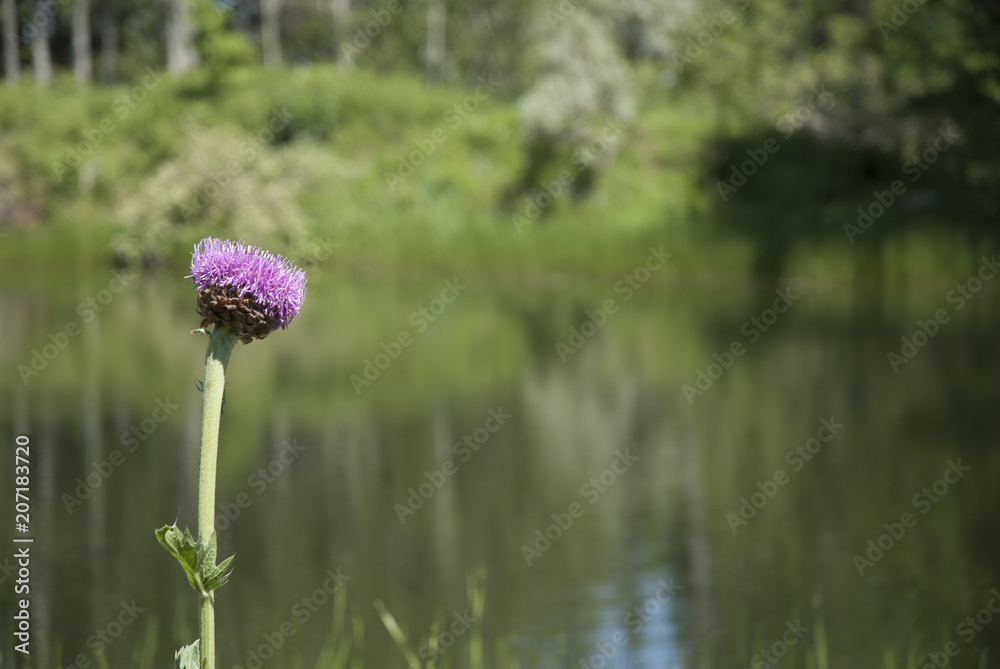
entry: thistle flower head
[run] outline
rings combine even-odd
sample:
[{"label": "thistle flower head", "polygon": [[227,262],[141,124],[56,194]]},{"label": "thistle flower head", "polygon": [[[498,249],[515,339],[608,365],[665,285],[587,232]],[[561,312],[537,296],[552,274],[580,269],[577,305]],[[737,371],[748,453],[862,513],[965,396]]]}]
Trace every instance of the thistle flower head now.
[{"label": "thistle flower head", "polygon": [[197,312],[203,317],[202,327],[212,323],[230,328],[239,335],[244,343],[249,343],[253,338],[262,339],[279,327],[284,329],[298,313],[304,299],[306,278],[304,272],[285,258],[243,243],[208,237],[195,245],[191,265],[191,275],[198,294]]}]

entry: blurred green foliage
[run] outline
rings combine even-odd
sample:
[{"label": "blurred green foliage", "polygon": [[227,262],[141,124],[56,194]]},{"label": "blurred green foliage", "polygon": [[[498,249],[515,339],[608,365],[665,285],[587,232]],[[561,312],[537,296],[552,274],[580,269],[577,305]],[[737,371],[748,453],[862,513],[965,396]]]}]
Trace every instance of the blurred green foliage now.
[{"label": "blurred green foliage", "polygon": [[[37,229],[56,241],[78,227],[112,240],[115,259],[158,264],[203,234],[244,236],[293,254],[307,253],[311,236],[351,243],[354,266],[410,271],[441,265],[514,272],[605,271],[652,243],[669,245],[679,271],[732,274],[804,274],[834,281],[870,276],[946,273],[970,256],[996,247],[1000,184],[1000,17],[990,3],[867,0],[859,4],[739,0],[693,5],[665,0],[563,2],[544,6],[481,0],[447,4],[446,85],[429,87],[423,80],[427,3],[354,3],[338,18],[304,5],[285,4],[280,27],[292,67],[265,69],[255,65],[260,18],[255,5],[194,5],[201,66],[184,76],[161,72],[162,47],[151,31],[164,20],[161,9],[117,7],[125,42],[118,70],[129,83],[83,87],[59,77],[46,89],[26,80],[5,86],[0,119],[0,225],[13,230]],[[858,240],[844,229],[926,151],[943,131],[959,136]],[[243,160],[244,143],[264,131],[278,109],[291,116]],[[771,140],[777,148],[735,187],[734,173]],[[612,139],[602,135],[610,121],[622,126]]]}]

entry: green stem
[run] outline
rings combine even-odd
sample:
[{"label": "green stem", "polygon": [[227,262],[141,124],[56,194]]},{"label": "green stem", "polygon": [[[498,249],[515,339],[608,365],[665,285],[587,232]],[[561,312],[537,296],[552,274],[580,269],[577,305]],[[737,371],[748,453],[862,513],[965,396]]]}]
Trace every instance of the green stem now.
[{"label": "green stem", "polygon": [[[214,524],[218,443],[226,370],[232,351],[239,337],[227,327],[216,327],[210,338],[206,354],[203,390],[203,408],[198,503],[198,540],[209,546],[213,557],[217,549]],[[202,669],[215,669],[215,657],[214,596],[209,592],[209,596],[199,596],[200,616],[200,648]]]}]

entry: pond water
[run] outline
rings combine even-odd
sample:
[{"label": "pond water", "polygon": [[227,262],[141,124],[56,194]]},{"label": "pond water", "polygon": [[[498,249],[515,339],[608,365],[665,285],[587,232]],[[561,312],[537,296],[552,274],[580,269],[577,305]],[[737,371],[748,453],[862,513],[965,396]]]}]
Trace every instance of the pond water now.
[{"label": "pond water", "polygon": [[[236,553],[232,581],[217,592],[219,667],[333,667],[337,651],[366,667],[406,666],[372,603],[379,601],[394,616],[421,662],[436,654],[438,666],[467,667],[481,640],[486,666],[575,667],[920,667],[950,651],[950,666],[1000,667],[1000,570],[997,345],[1000,299],[991,285],[960,305],[946,286],[899,299],[786,283],[754,289],[641,285],[628,293],[600,280],[584,287],[506,285],[497,281],[449,276],[382,282],[316,273],[303,311],[288,331],[234,350],[222,423],[217,516],[220,557]],[[164,524],[195,525],[201,375],[206,338],[188,332],[198,324],[191,287],[172,275],[132,276],[92,270],[27,273],[31,283],[0,283],[0,355],[5,369],[0,417],[11,453],[15,434],[28,434],[32,443],[33,667],[102,666],[162,666],[197,634],[196,600],[179,567],[158,545],[152,532]],[[12,458],[0,465],[0,494],[12,499]],[[14,595],[3,585],[4,629],[9,629]],[[4,636],[4,666],[16,664],[9,630]],[[442,633],[436,653],[426,643],[434,624]]]}]

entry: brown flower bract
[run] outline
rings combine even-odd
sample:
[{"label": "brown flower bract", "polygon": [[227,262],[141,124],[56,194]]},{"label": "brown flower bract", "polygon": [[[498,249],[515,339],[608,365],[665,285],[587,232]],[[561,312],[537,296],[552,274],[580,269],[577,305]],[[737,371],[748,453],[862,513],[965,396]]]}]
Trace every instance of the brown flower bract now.
[{"label": "brown flower bract", "polygon": [[240,297],[234,288],[228,287],[207,287],[198,291],[197,311],[199,315],[203,316],[202,327],[212,324],[228,327],[241,337],[241,341],[245,344],[251,343],[252,338],[263,339],[278,327],[278,323],[268,318],[265,314],[262,306],[249,299]]}]

